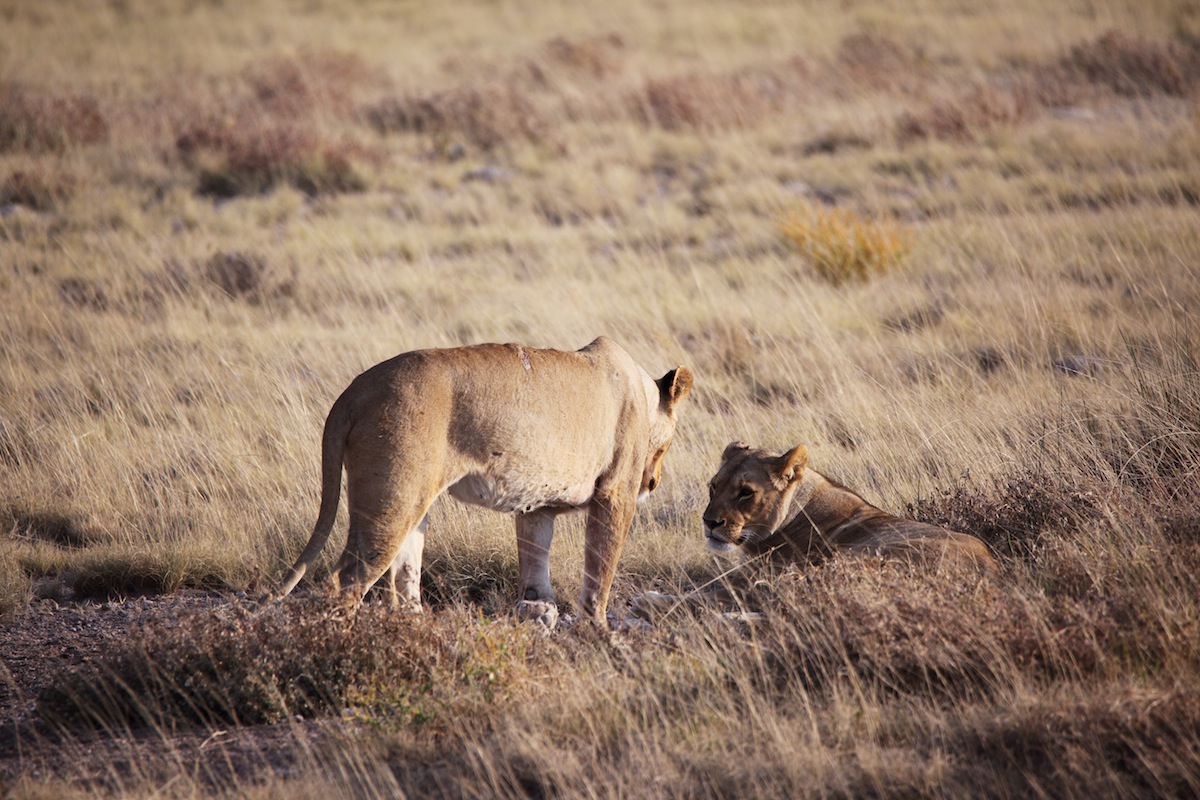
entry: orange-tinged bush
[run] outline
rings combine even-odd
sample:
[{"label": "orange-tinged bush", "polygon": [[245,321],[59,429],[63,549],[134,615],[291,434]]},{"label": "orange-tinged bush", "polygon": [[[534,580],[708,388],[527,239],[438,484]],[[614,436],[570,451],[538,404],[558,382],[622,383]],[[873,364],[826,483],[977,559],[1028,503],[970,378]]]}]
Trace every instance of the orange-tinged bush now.
[{"label": "orange-tinged bush", "polygon": [[913,247],[913,234],[906,228],[894,223],[871,220],[848,208],[807,207],[787,212],[780,221],[780,232],[812,266],[821,278],[836,285],[852,281],[862,281],[893,270],[903,261]]}]

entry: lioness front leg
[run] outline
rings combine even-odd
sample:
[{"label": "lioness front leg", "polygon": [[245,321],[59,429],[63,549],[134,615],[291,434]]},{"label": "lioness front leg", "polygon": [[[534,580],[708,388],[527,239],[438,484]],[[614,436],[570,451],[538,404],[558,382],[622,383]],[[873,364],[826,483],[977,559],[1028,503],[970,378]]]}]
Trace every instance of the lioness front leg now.
[{"label": "lioness front leg", "polygon": [[623,491],[617,488],[604,495],[597,494],[590,503],[585,536],[584,576],[580,602],[582,616],[590,616],[597,624],[605,624],[609,594],[625,539],[632,522],[635,511],[635,491]]},{"label": "lioness front leg", "polygon": [[516,526],[519,570],[518,600],[515,610],[518,617],[523,620],[537,620],[551,630],[555,628],[559,616],[549,575],[549,553],[553,537],[555,513],[545,509],[516,515]]}]

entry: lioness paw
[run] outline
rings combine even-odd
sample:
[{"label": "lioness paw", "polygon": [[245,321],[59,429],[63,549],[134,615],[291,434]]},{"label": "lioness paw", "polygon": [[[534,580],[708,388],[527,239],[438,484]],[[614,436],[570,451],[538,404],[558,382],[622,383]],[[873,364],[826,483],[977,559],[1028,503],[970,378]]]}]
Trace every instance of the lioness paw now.
[{"label": "lioness paw", "polygon": [[517,603],[515,609],[516,616],[522,621],[535,621],[544,626],[547,630],[552,631],[556,628],[559,620],[559,612],[555,603],[546,601],[536,601],[522,600]]},{"label": "lioness paw", "polygon": [[679,596],[660,593],[655,591],[648,591],[637,597],[632,601],[631,612],[633,616],[644,620],[653,621],[675,607],[680,601]]}]

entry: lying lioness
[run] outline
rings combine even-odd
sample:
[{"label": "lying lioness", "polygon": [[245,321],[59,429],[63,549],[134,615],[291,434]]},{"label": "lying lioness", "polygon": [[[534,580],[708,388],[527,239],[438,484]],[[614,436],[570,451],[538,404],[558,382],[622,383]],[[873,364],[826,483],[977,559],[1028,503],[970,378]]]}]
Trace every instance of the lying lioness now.
[{"label": "lying lioness", "polygon": [[356,602],[387,572],[392,604],[400,604],[395,578],[401,576],[403,602],[420,608],[420,567],[429,507],[444,490],[461,501],[516,514],[519,578],[518,614],[553,626],[557,616],[547,563],[555,516],[568,511],[587,509],[581,613],[603,622],[616,566],[639,499],[657,487],[676,423],[676,409],[693,385],[690,371],[681,365],[655,381],[615,342],[603,336],[577,352],[531,349],[511,343],[406,352],[359,375],[335,402],[326,420],[322,443],[322,492],[319,516],[310,539],[278,594],[289,594],[312,565],[328,539],[336,517],[343,465],[347,475],[349,530],[346,546],[331,575],[332,585]]},{"label": "lying lioness", "polygon": [[[900,558],[925,565],[960,564],[989,573],[998,567],[988,547],[977,537],[894,516],[868,503],[856,493],[808,467],[808,449],[802,444],[787,452],[752,448],[736,441],[725,448],[718,470],[709,485],[710,500],[702,516],[708,549],[722,553],[739,552],[746,558],[765,556],[790,562],[813,562],[843,552]],[[648,617],[678,602],[681,598],[650,592],[635,600],[634,613]]]},{"label": "lying lioness", "polygon": [[990,570],[996,564],[987,546],[976,537],[888,514],[864,500],[858,494],[808,467],[808,449],[802,444],[785,453],[754,448],[737,441],[725,449],[719,469],[709,485],[710,499],[703,516],[707,546],[715,552],[728,552],[737,546],[745,556],[757,556],[774,550],[792,560],[803,561],[826,557],[837,551],[863,552],[883,556],[897,556],[928,563],[949,559],[965,561]]}]

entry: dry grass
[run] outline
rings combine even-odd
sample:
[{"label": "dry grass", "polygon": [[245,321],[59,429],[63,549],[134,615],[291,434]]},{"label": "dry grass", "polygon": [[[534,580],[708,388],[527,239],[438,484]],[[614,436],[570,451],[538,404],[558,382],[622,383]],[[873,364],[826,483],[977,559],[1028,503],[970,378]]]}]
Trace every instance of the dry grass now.
[{"label": "dry grass", "polygon": [[379,605],[354,613],[322,598],[312,598],[259,610],[236,606],[185,615],[167,632],[155,628],[136,633],[110,657],[64,674],[38,698],[38,716],[61,729],[93,728],[102,730],[190,725],[222,726],[271,724],[294,717],[337,714],[353,706],[428,730],[444,727],[460,713],[479,715],[488,704],[512,701],[511,690],[544,680],[552,660],[538,657],[547,644],[535,628],[464,615],[455,621],[434,622],[422,615],[398,615]]},{"label": "dry grass", "polygon": [[[615,610],[643,589],[680,590],[722,573],[701,547],[697,517],[717,454],[733,438],[779,447],[808,442],[816,464],[882,506],[982,535],[1004,561],[1004,580],[980,585],[851,562],[778,575],[745,601],[768,616],[751,630],[703,613],[609,643],[580,633],[539,640],[504,619],[516,588],[512,521],[445,503],[434,509],[427,556],[425,619],[394,618],[375,606],[350,619],[303,600],[257,617],[230,609],[146,630],[48,692],[3,780],[19,794],[236,795],[760,796],[1194,796],[1200,788],[1197,467],[1200,460],[1200,259],[1196,12],[1180,0],[1088,6],[1020,0],[992,9],[939,0],[915,10],[884,0],[856,4],[610,3],[525,8],[520,4],[97,3],[67,1],[0,7],[0,613],[15,626],[24,607],[190,589],[255,592],[273,584],[306,540],[317,505],[319,430],[333,398],[360,370],[404,350],[494,340],[573,348],[608,333],[652,372],[685,362],[698,374],[660,489],[640,511],[617,578]],[[583,536],[575,519],[562,521],[551,565],[565,607],[578,591]]]},{"label": "dry grass", "polygon": [[104,142],[109,136],[108,126],[97,99],[86,95],[62,96],[29,88],[20,84],[4,82],[0,86],[0,152],[23,150],[38,152],[60,152],[73,145],[86,145]]},{"label": "dry grass", "polygon": [[786,213],[780,223],[781,234],[808,261],[819,276],[835,286],[850,281],[864,281],[876,276],[885,274],[899,267],[913,247],[911,232],[900,225],[866,219],[851,209],[810,206]]}]

